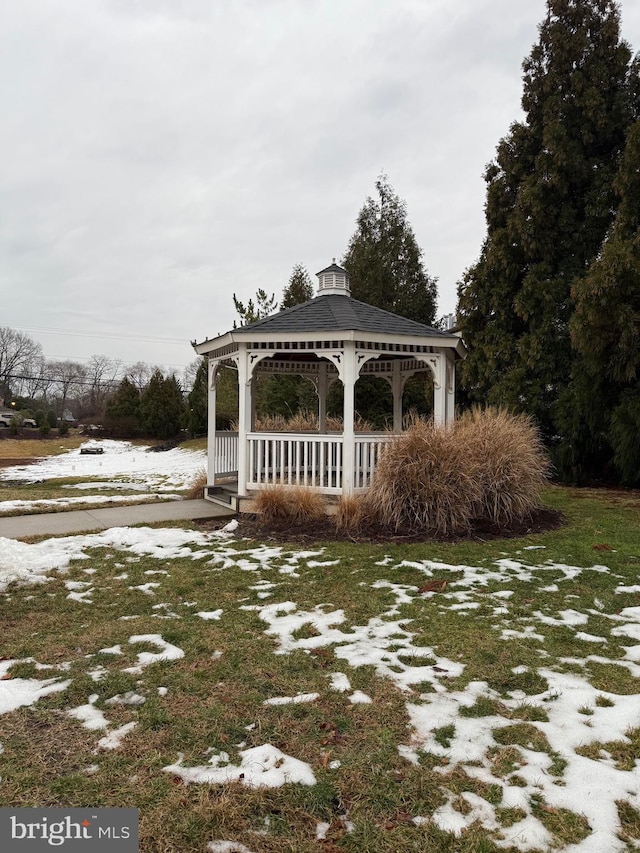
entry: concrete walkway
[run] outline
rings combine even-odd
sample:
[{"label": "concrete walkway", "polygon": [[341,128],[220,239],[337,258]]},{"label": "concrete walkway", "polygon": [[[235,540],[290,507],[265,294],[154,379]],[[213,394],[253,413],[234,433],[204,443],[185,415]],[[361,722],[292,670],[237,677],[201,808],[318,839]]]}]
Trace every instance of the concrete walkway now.
[{"label": "concrete walkway", "polygon": [[63,535],[102,530],[109,528],[188,519],[223,518],[232,518],[236,513],[231,509],[224,508],[206,500],[188,500],[154,504],[132,505],[85,510],[16,516],[0,518],[0,537],[19,539],[43,535]]}]

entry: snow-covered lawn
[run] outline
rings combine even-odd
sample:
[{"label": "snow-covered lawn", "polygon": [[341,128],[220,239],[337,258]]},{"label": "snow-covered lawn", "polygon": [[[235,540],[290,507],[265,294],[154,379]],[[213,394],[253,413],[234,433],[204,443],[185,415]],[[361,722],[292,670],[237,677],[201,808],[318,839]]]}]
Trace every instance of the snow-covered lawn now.
[{"label": "snow-covered lawn", "polygon": [[[577,566],[546,559],[545,548],[518,551],[473,565],[458,565],[415,556],[405,560],[389,554],[355,570],[352,556],[263,545],[252,547],[234,539],[234,523],[215,534],[182,529],[116,528],[96,534],[51,539],[32,545],[0,538],[0,585],[7,609],[30,594],[44,594],[61,575],[66,597],[78,607],[77,620],[88,619],[92,603],[109,594],[116,606],[120,589],[139,595],[139,612],[118,620],[117,606],[112,612],[113,634],[106,644],[83,651],[96,690],[66,712],[95,735],[95,774],[101,774],[101,756],[116,749],[126,755],[152,687],[144,680],[149,667],[197,666],[182,647],[166,637],[188,617],[209,647],[210,660],[225,660],[214,639],[236,631],[240,619],[254,619],[252,632],[271,653],[274,673],[293,656],[323,654],[328,662],[322,689],[300,682],[298,691],[267,696],[256,702],[255,715],[266,726],[265,713],[300,713],[324,702],[340,703],[344,714],[360,706],[376,713],[376,699],[353,685],[363,667],[400,692],[407,719],[406,737],[396,741],[397,754],[408,769],[419,767],[439,781],[444,800],[431,812],[404,805],[416,833],[432,826],[461,839],[470,828],[481,826],[497,847],[522,851],[564,849],[582,853],[613,853],[630,849],[620,837],[619,802],[640,811],[640,773],[636,760],[624,764],[618,753],[640,726],[639,693],[594,686],[590,666],[616,668],[633,684],[640,676],[640,606],[628,605],[640,588],[605,565]],[[316,765],[308,755],[290,755],[261,737],[254,721],[242,741],[200,743],[206,763],[192,763],[178,750],[160,770],[186,785],[218,785],[234,781],[252,789],[295,785],[314,786],[328,774],[337,790],[346,756]],[[478,619],[493,643],[513,657],[521,646],[523,663],[510,669],[524,689],[494,689],[490,664],[484,678],[464,679],[468,667],[477,666],[473,647],[456,654],[436,628],[444,621],[462,632]],[[7,677],[22,660],[0,660],[0,714],[73,690],[77,660],[36,661],[46,677]],[[326,597],[328,586],[315,591],[319,577],[350,575],[364,595],[376,594],[385,604],[358,623],[343,602]],[[571,812],[584,821],[586,837],[567,847],[544,820]],[[100,684],[115,671],[136,675],[135,691],[100,696]],[[194,579],[193,600],[178,599],[171,590],[171,575],[187,566]],[[210,850],[258,850],[259,836],[254,843],[210,838]],[[584,652],[568,656],[549,652],[551,637],[564,636]],[[144,622],[163,619],[157,632],[124,631],[129,619]],[[456,773],[492,794],[485,797],[451,783]],[[243,591],[221,607],[222,588],[227,579]],[[358,833],[357,815],[342,814],[343,831]],[[607,588],[607,600],[583,590],[596,581]],[[127,668],[120,659],[142,643],[146,647]],[[420,589],[433,578],[447,582],[441,593]],[[310,837],[322,838],[328,825],[319,821],[309,828]],[[147,581],[137,584],[131,576],[142,560]],[[155,688],[155,702],[167,701],[167,688]],[[121,708],[117,724],[109,719],[112,708]]]},{"label": "snow-covered lawn", "polygon": [[[74,505],[93,506],[109,503],[138,503],[161,499],[165,500],[178,499],[174,491],[188,488],[206,466],[206,451],[175,448],[169,451],[153,452],[148,446],[134,445],[130,441],[104,440],[87,440],[82,446],[59,455],[42,458],[32,464],[0,469],[0,497],[2,482],[28,485],[54,480],[80,480],[60,487],[79,492],[78,496],[43,498],[35,500],[0,500],[0,514],[49,510],[72,509]],[[94,455],[81,452],[83,448],[100,448],[104,452]],[[107,490],[114,492],[125,490],[134,495],[100,495]],[[93,479],[83,482],[84,477]]]}]

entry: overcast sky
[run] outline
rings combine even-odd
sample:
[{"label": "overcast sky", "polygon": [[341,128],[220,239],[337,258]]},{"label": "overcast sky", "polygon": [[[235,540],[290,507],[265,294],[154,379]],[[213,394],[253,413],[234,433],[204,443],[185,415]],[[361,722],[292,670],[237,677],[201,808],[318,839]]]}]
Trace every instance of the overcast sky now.
[{"label": "overcast sky", "polygon": [[[383,171],[404,201],[428,271],[439,279],[439,315],[455,310],[457,280],[478,255],[484,234],[484,168],[512,121],[520,117],[521,63],[535,41],[547,6],[540,0],[0,0],[0,193],[0,325],[22,329],[42,344],[46,357],[83,359],[101,353],[127,362],[144,361],[179,369],[195,358],[189,342],[225,333],[234,322],[233,292],[245,301],[260,287],[280,297],[295,263],[304,263],[311,275],[344,254],[366,196],[375,194],[375,179]],[[640,48],[640,2],[622,0],[622,33],[636,51]]]}]

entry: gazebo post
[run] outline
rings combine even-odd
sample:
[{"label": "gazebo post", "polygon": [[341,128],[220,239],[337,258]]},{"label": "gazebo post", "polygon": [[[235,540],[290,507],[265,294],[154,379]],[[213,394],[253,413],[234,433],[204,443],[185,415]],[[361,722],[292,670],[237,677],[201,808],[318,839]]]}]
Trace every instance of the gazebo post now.
[{"label": "gazebo post", "polygon": [[391,384],[393,397],[393,431],[396,435],[402,432],[402,400],[403,384],[401,370],[401,364],[399,360],[394,360],[392,368],[393,371]]},{"label": "gazebo post", "polygon": [[328,366],[326,362],[320,362],[318,370],[317,392],[318,396],[318,428],[319,434],[326,434],[326,419],[327,397],[328,386],[327,375],[327,368]]},{"label": "gazebo post", "polygon": [[447,379],[446,360],[442,354],[437,357],[437,362],[434,380],[434,423],[440,426],[444,426],[448,423],[447,410]]},{"label": "gazebo post", "polygon": [[446,390],[447,397],[446,406],[446,422],[449,423],[454,421],[455,417],[455,396],[456,378],[455,363],[447,357],[446,368]]},{"label": "gazebo post", "polygon": [[207,450],[207,485],[215,485],[216,453],[215,455],[216,443],[216,387],[217,373],[219,364],[208,358],[208,416],[207,423],[208,427]]},{"label": "gazebo post", "polygon": [[355,443],[354,418],[355,411],[354,404],[354,391],[357,378],[355,351],[355,345],[353,341],[344,341],[344,363],[342,376],[344,389],[343,416],[343,456],[342,493],[347,496],[354,492]]},{"label": "gazebo post", "polygon": [[239,402],[238,451],[238,494],[244,496],[248,479],[248,440],[247,436],[251,426],[252,400],[252,382],[249,376],[248,351],[246,343],[241,343],[239,347],[238,370]]}]

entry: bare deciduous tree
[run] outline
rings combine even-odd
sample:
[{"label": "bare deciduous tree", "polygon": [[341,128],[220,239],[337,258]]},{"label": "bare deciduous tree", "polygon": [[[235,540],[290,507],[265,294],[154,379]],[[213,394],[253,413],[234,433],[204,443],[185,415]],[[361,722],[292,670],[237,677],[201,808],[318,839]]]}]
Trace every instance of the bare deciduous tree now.
[{"label": "bare deciduous tree", "polygon": [[25,334],[8,327],[0,327],[0,397],[6,397],[10,395],[13,387],[19,386],[29,364],[38,358],[42,358],[42,350],[41,345]]}]

